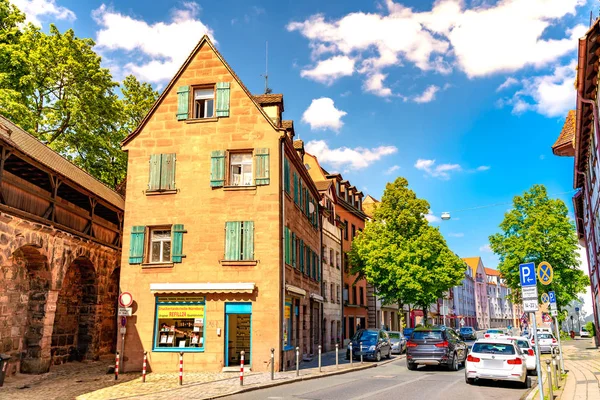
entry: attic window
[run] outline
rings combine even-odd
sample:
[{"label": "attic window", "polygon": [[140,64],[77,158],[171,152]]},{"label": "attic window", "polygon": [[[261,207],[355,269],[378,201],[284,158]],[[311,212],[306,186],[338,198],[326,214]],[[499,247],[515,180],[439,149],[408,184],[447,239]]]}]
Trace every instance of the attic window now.
[{"label": "attic window", "polygon": [[307,162],[307,164],[305,164],[305,166],[307,170],[310,170],[310,166]]},{"label": "attic window", "polygon": [[212,118],[214,115],[214,88],[200,88],[194,89],[194,97],[193,118]]}]

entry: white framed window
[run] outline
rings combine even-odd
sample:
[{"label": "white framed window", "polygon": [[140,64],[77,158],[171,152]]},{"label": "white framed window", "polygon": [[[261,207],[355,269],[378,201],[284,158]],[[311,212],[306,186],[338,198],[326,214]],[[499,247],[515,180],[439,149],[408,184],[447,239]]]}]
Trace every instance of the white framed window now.
[{"label": "white framed window", "polygon": [[199,88],[194,90],[194,97],[193,118],[212,118],[214,115],[214,88]]},{"label": "white framed window", "polygon": [[252,186],[253,182],[253,159],[251,151],[246,153],[231,153],[229,158],[230,160],[230,180],[229,185],[234,186]]},{"label": "white framed window", "polygon": [[150,231],[150,263],[165,263],[171,261],[171,230],[163,228],[152,228]]}]

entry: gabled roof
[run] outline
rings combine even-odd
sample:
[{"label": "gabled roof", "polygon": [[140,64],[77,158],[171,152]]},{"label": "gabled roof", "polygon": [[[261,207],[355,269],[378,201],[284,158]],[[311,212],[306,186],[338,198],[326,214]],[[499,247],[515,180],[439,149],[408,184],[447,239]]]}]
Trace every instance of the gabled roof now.
[{"label": "gabled roof", "polygon": [[77,166],[66,159],[33,136],[3,116],[0,116],[0,126],[5,128],[0,130],[0,140],[4,140],[23,154],[44,165],[44,166],[94,194],[121,210],[124,210],[124,199],[118,193],[101,182],[82,169]]},{"label": "gabled roof", "polygon": [[477,271],[481,257],[466,257],[468,258],[463,258],[463,259],[472,270],[474,278],[476,275]]},{"label": "gabled roof", "polygon": [[315,181],[315,184],[316,186],[319,191],[327,191],[332,184],[333,183],[329,180],[324,180],[322,181]]},{"label": "gabled roof", "polygon": [[552,149],[554,154],[558,156],[574,156],[575,152],[575,143],[574,143],[576,127],[576,110],[570,110],[567,115],[566,119],[561,132],[555,143],[553,144]]},{"label": "gabled roof", "polygon": [[293,144],[294,148],[294,149],[299,150],[303,150],[304,148],[304,142],[301,140],[294,140]]},{"label": "gabled roof", "polygon": [[485,267],[484,270],[485,268],[486,275],[491,276],[501,276],[500,272],[497,270]]},{"label": "gabled roof", "polygon": [[226,61],[220,53],[214,46],[208,36],[204,35],[200,40],[196,46],[165,88],[139,125],[136,129],[121,142],[122,147],[125,145],[131,140],[138,135],[158,107],[162,102],[180,76],[192,61],[197,53],[201,49],[204,44],[208,45],[242,89],[255,105],[257,109],[273,127],[276,131],[284,131],[284,129],[277,127],[261,106]]},{"label": "gabled roof", "polygon": [[279,104],[281,105],[281,109],[282,113],[284,111],[283,98],[283,94],[262,94],[258,95],[253,95],[254,99],[262,106],[274,105]]},{"label": "gabled roof", "polygon": [[293,120],[283,120],[282,123],[282,128],[287,130],[288,129],[294,129],[294,125]]}]

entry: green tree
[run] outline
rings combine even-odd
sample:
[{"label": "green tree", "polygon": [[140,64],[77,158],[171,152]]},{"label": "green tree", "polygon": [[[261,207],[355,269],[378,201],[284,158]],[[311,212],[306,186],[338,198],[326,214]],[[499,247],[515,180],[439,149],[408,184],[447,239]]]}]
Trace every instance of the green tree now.
[{"label": "green tree", "polygon": [[504,219],[500,225],[501,232],[489,237],[490,247],[500,258],[499,268],[509,287],[513,289],[513,300],[520,301],[519,265],[528,262],[534,262],[536,266],[543,261],[550,263],[555,271],[551,285],[545,286],[538,281],[538,294],[551,290],[555,291],[558,307],[564,307],[589,285],[589,280],[578,267],[577,239],[575,226],[568,216],[568,209],[562,200],[549,198],[546,189],[543,185],[534,185],[521,196],[515,196],[513,200],[513,208],[504,214]]},{"label": "green tree", "polygon": [[381,201],[376,207],[373,220],[367,223],[363,232],[354,239],[349,257],[353,272],[364,278],[376,288],[385,303],[398,302],[400,306],[404,304],[415,304],[426,312],[427,307],[433,303],[452,287],[458,285],[464,277],[465,265],[448,247],[443,237],[437,228],[431,227],[425,217],[429,209],[429,202],[418,198],[412,190],[408,188],[408,181],[400,176],[392,183],[388,183]]}]

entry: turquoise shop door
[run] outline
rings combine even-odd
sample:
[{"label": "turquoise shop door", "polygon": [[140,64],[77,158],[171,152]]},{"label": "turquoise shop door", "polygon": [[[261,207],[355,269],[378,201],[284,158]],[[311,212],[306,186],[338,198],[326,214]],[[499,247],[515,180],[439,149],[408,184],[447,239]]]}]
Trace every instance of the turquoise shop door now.
[{"label": "turquoise shop door", "polygon": [[252,345],[252,303],[225,303],[225,354],[226,366],[240,366],[240,351],[244,351],[245,365],[251,365],[252,357],[251,351]]}]

